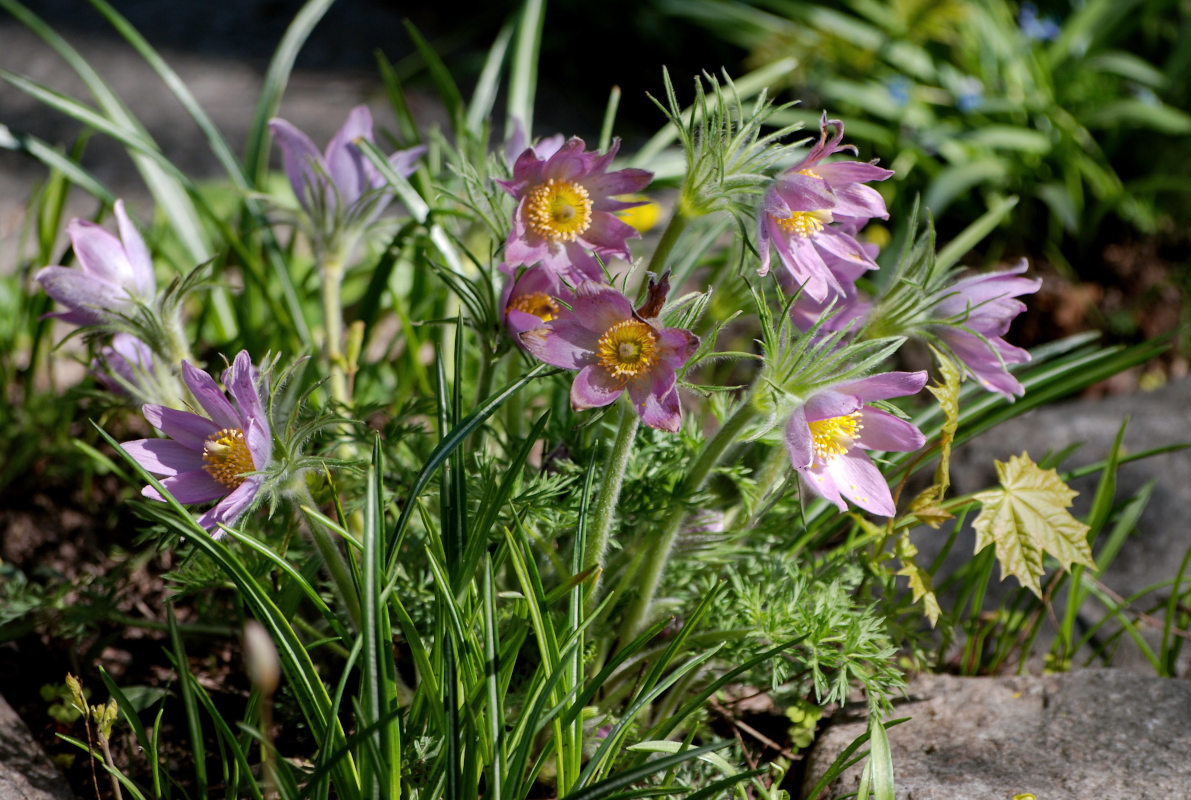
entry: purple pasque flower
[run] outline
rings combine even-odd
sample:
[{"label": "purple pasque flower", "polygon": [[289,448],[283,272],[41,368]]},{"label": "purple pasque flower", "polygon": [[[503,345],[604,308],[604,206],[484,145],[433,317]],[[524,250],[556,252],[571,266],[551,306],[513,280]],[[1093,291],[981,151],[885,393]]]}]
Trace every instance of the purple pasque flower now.
[{"label": "purple pasque flower", "polygon": [[[324,153],[320,153],[310,138],[306,134],[284,119],[274,118],[269,121],[269,126],[281,149],[286,172],[294,192],[302,206],[312,218],[326,223],[326,230],[332,229],[330,222],[357,213],[362,224],[370,222],[380,213],[392,198],[392,190],[385,190],[385,179],[356,143],[360,140],[373,141],[373,120],[368,106],[360,105],[350,111],[347,119],[328,144]],[[415,171],[415,161],[427,150],[422,145],[393,153],[389,158],[389,163],[397,173],[405,177]]]},{"label": "purple pasque flower", "polygon": [[[770,261],[770,243],[775,247],[782,262],[796,283],[814,300],[821,301],[833,294],[842,296],[845,292],[837,274],[843,268],[877,269],[877,265],[868,251],[854,236],[872,218],[889,218],[881,195],[865,183],[889,178],[893,173],[876,165],[852,160],[824,162],[827,157],[844,150],[856,151],[852,145],[841,145],[844,124],[838,120],[828,120],[825,113],[821,119],[821,139],[804,159],[779,177],[765,194],[758,220],[758,247],[761,257],[761,276],[768,273]],[[828,139],[830,127],[835,126],[835,134]]]},{"label": "purple pasque flower", "polygon": [[1012,269],[966,277],[953,284],[933,310],[933,316],[945,323],[933,325],[931,330],[954,354],[984,387],[1010,398],[1024,395],[1024,387],[1007,371],[1007,365],[1029,362],[1030,357],[1028,352],[1005,341],[1002,337],[1007,333],[1013,319],[1025,309],[1025,304],[1015,297],[1036,292],[1041,287],[1041,280],[1019,277],[1028,267],[1024,259]]},{"label": "purple pasque flower", "polygon": [[76,218],[68,224],[67,230],[79,267],[47,266],[40,270],[35,277],[49,296],[69,310],[47,314],[77,325],[92,325],[111,322],[116,315],[129,313],[137,303],[147,304],[153,300],[156,288],[153,264],[144,241],[127,214],[122,200],[116,200],[114,208],[120,238],[94,223]]},{"label": "purple pasque flower", "polygon": [[[841,289],[841,294],[829,294],[821,299],[813,298],[805,289],[799,292],[799,287],[788,273],[778,273],[778,282],[786,293],[792,295],[789,311],[791,321],[796,328],[804,333],[819,325],[819,331],[833,332],[859,326],[859,322],[867,316],[872,307],[872,302],[861,294],[855,283],[867,270],[865,265],[836,262],[831,270]],[[875,245],[863,243],[861,245],[870,256],[875,256],[877,249]]]},{"label": "purple pasque flower", "polygon": [[640,236],[636,230],[615,216],[615,212],[640,204],[614,199],[614,195],[630,194],[645,189],[653,173],[638,169],[607,170],[619,147],[619,140],[615,140],[606,154],[587,153],[583,139],[573,137],[556,147],[553,138],[524,150],[514,163],[512,180],[497,182],[518,201],[504,255],[509,267],[538,263],[575,285],[586,280],[600,281],[604,278],[595,256],[630,258],[627,239]]},{"label": "purple pasque flower", "polygon": [[845,498],[857,506],[877,515],[891,517],[896,514],[888,483],[863,450],[911,452],[923,446],[925,439],[915,425],[867,404],[872,401],[916,394],[925,384],[928,375],[921,371],[883,373],[830,386],[814,393],[792,413],[785,430],[786,447],[792,463],[808,489],[835,504],[841,511],[846,510]]},{"label": "purple pasque flower", "polygon": [[[162,483],[179,502],[189,504],[219,501],[198,518],[198,523],[211,532],[218,524],[231,525],[256,502],[264,480],[263,476],[249,473],[265,469],[272,456],[272,437],[258,387],[258,377],[247,352],[241,351],[222,377],[231,397],[230,401],[211,376],[184,361],[182,367],[184,381],[206,416],[152,404],[145,405],[142,410],[147,420],[169,439],[144,439],[122,443],[123,448],[147,471],[163,478]],[[141,494],[152,499],[164,499],[153,487],[147,485]]]},{"label": "purple pasque flower", "polygon": [[573,305],[574,294],[559,278],[555,273],[540,265],[520,270],[501,264],[498,268],[506,277],[500,301],[503,322],[509,334],[518,345],[522,346],[519,334],[538,327],[558,317],[565,307]]},{"label": "purple pasque flower", "polygon": [[113,335],[110,344],[101,348],[92,363],[92,370],[98,379],[109,391],[138,398],[145,398],[151,396],[147,386],[156,380],[156,363],[151,348],[144,342],[133,335],[125,332],[119,332]]},{"label": "purple pasque flower", "polygon": [[651,281],[647,301],[636,311],[627,297],[613,287],[589,282],[582,283],[576,289],[570,309],[562,309],[556,318],[520,335],[523,346],[538,359],[552,365],[578,371],[571,388],[571,408],[580,410],[609,405],[627,391],[642,421],[654,428],[674,432],[678,430],[681,418],[676,372],[683,367],[698,348],[699,338],[688,330],[662,327],[657,319],[669,289],[668,276],[663,276],[659,281]]}]

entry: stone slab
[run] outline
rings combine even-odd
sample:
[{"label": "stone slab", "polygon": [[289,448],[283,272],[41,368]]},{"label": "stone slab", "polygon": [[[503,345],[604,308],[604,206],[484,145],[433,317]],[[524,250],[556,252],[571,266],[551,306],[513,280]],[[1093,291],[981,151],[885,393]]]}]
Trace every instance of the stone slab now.
[{"label": "stone slab", "polygon": [[[1040,800],[1089,800],[1096,797],[1153,800],[1191,797],[1191,684],[1177,680],[1140,676],[1123,670],[1093,669],[1054,675],[964,678],[947,675],[923,675],[910,682],[906,700],[897,704],[890,718],[912,717],[909,721],[889,729],[897,800],[1006,800],[1027,792]],[[803,792],[810,789],[843,748],[866,730],[861,708],[861,718],[843,713],[821,734],[811,754]],[[822,797],[835,797],[857,790],[861,769],[859,764],[844,772]]]},{"label": "stone slab", "polygon": [[27,727],[7,702],[0,695],[0,800],[73,800],[74,795],[57,769],[42,750]]}]

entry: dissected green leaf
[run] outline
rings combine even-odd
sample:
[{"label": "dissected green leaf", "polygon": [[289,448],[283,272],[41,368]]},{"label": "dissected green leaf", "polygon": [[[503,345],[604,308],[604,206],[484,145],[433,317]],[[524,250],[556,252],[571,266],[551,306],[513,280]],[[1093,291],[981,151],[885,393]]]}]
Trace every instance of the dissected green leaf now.
[{"label": "dissected green leaf", "polygon": [[973,524],[977,537],[975,552],[979,552],[994,543],[996,556],[1001,565],[1003,577],[1012,574],[1037,595],[1041,595],[1039,578],[1043,573],[1043,555],[1048,553],[1069,569],[1072,564],[1081,564],[1096,569],[1086,537],[1089,527],[1075,519],[1067,510],[1077,493],[1063,482],[1054,469],[1041,470],[1024,451],[1020,457],[1011,457],[1008,462],[995,462],[1002,488],[978,493],[974,497],[983,507]]}]

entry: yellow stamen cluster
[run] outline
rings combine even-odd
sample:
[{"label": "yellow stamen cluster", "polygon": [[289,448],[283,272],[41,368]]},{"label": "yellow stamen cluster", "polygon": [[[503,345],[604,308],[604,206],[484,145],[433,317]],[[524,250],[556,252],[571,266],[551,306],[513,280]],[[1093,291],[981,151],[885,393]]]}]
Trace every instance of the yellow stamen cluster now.
[{"label": "yellow stamen cluster", "polygon": [[242,429],[226,428],[207,436],[203,446],[204,470],[220,483],[230,489],[238,488],[245,479],[243,474],[256,469]]},{"label": "yellow stamen cluster", "polygon": [[655,330],[648,324],[636,319],[628,319],[613,325],[598,340],[596,351],[599,362],[614,378],[627,380],[648,370],[653,365],[658,336]]},{"label": "yellow stamen cluster", "polygon": [[522,294],[514,297],[508,302],[507,310],[518,310],[536,316],[544,322],[549,321],[557,317],[560,310],[559,304],[549,295],[541,292]]},{"label": "yellow stamen cluster", "polygon": [[799,170],[798,174],[808,177],[821,180],[822,176],[817,173],[809,168]]},{"label": "yellow stamen cluster", "polygon": [[528,227],[536,233],[552,242],[568,242],[574,240],[588,229],[592,220],[592,202],[588,192],[582,185],[567,181],[560,182],[550,179],[534,188],[527,195],[525,210]]},{"label": "yellow stamen cluster", "polygon": [[835,457],[847,453],[863,428],[861,412],[857,411],[846,415],[808,422],[812,438],[816,464],[823,464]]},{"label": "yellow stamen cluster", "polygon": [[800,211],[792,212],[790,216],[782,218],[771,215],[771,219],[785,232],[803,238],[809,238],[822,230],[825,224],[832,221],[832,213],[827,210],[817,210],[815,211]]}]

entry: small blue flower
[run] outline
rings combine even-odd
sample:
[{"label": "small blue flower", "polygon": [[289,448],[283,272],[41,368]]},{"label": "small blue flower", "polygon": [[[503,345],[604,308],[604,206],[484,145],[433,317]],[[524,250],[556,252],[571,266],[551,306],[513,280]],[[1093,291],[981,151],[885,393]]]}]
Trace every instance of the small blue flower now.
[{"label": "small blue flower", "polygon": [[1050,41],[1056,39],[1062,31],[1054,17],[1048,16],[1039,18],[1036,6],[1030,2],[1024,2],[1020,9],[1018,19],[1019,27],[1027,38],[1036,41]]}]

